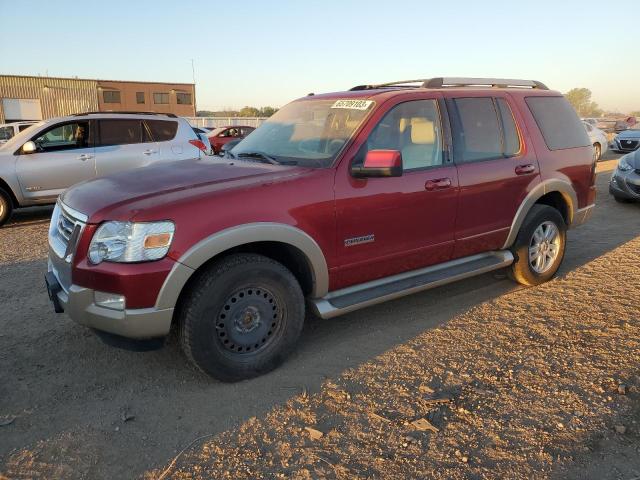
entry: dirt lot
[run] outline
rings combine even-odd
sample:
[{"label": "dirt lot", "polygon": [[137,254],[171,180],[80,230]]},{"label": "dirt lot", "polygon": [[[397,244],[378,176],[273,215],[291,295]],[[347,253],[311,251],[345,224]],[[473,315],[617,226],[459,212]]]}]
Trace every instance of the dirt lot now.
[{"label": "dirt lot", "polygon": [[[569,233],[569,246],[560,277],[541,287],[521,289],[499,274],[486,275],[330,320],[308,319],[299,350],[282,368],[261,378],[232,385],[216,383],[188,366],[174,343],[159,351],[140,353],[114,349],[101,343],[93,334],[52,311],[42,284],[46,252],[47,209],[21,213],[14,223],[0,230],[0,447],[0,478],[157,478],[170,466],[163,478],[381,478],[605,478],[629,480],[640,477],[640,323],[635,289],[640,279],[640,205],[616,205],[605,191],[612,162],[600,163],[598,207],[590,224]],[[169,463],[184,447],[205,434],[174,462]]]}]

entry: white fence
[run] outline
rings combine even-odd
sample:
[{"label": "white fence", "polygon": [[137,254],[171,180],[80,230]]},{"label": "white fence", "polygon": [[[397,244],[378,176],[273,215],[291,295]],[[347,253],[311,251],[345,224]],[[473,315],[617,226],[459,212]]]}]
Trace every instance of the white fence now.
[{"label": "white fence", "polygon": [[257,128],[259,126],[268,118],[266,117],[185,117],[193,127],[207,127],[214,128],[228,126],[248,126]]}]

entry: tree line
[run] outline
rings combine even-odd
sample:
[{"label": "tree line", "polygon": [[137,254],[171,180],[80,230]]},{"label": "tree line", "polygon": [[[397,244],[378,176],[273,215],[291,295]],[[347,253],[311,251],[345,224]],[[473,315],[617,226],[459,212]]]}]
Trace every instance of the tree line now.
[{"label": "tree line", "polygon": [[[565,98],[570,102],[580,117],[601,117],[605,112],[600,108],[596,102],[591,99],[592,93],[588,88],[574,88],[564,94]],[[629,115],[636,117],[640,117],[640,111],[632,111]],[[615,115],[624,115],[621,113],[606,112]]]},{"label": "tree line", "polygon": [[195,113],[199,117],[270,117],[279,109],[269,106],[258,108],[250,106],[246,106],[239,110],[228,110],[218,111],[200,110]]}]

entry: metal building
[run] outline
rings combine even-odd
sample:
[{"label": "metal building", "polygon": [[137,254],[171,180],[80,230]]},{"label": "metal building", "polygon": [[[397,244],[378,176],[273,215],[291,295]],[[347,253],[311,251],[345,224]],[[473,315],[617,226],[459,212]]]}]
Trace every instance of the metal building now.
[{"label": "metal building", "polygon": [[0,75],[0,124],[14,121],[37,120],[89,111],[149,111],[175,114],[181,116],[195,116],[195,84],[123,81],[5,75]]}]

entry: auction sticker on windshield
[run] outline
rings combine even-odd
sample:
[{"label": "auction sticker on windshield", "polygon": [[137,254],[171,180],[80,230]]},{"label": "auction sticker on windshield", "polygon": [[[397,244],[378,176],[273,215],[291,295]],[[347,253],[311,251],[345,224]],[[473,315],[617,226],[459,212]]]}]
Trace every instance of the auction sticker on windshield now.
[{"label": "auction sticker on windshield", "polygon": [[336,109],[344,109],[367,110],[374,102],[371,100],[355,100],[344,99],[338,100],[330,107]]}]

